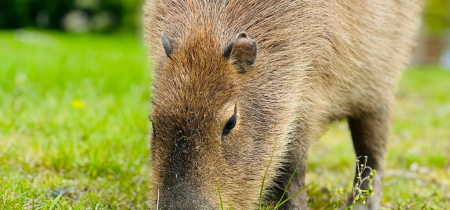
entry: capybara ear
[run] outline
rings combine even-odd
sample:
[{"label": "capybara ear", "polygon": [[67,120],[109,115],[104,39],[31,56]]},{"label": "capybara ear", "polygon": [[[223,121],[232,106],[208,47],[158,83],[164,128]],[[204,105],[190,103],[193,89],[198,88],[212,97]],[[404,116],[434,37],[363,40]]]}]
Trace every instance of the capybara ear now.
[{"label": "capybara ear", "polygon": [[172,57],[170,56],[173,51],[173,48],[165,32],[163,30],[162,35],[162,43],[167,56],[170,58]]},{"label": "capybara ear", "polygon": [[229,44],[226,48],[223,54],[224,58],[228,59],[242,71],[243,71],[248,67],[254,64],[256,58],[257,52],[257,43],[246,34],[246,32],[242,32],[237,35],[234,41]]}]

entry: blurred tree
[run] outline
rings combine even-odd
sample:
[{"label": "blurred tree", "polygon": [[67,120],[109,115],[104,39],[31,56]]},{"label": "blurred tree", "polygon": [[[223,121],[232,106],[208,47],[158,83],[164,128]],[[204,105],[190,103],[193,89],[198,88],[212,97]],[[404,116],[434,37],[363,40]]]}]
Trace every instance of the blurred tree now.
[{"label": "blurred tree", "polygon": [[[139,27],[139,13],[142,0],[51,0],[0,0],[0,28],[11,28],[34,27],[53,29],[72,30],[74,26],[82,27],[89,31],[94,31],[107,32],[121,30],[137,30]],[[67,24],[71,25],[68,28]]]},{"label": "blurred tree", "polygon": [[424,12],[424,25],[426,28],[428,32],[435,33],[441,33],[450,28],[450,0],[426,0],[426,2]]},{"label": "blurred tree", "polygon": [[441,64],[444,59],[444,55],[446,54],[446,50],[450,47],[449,45],[450,39],[448,38],[450,31],[449,32],[450,24],[450,0],[425,0],[425,7],[423,13],[424,18],[423,21],[423,29],[418,39],[418,43],[415,49],[414,54],[413,61],[415,65],[437,65]]},{"label": "blurred tree", "polygon": [[[31,19],[28,5],[29,5],[30,1],[28,0],[17,0],[11,1],[5,0],[1,2],[0,11],[0,27],[19,27],[24,25],[28,25],[32,24],[30,20]],[[17,18],[17,17],[21,17],[22,18]]]}]

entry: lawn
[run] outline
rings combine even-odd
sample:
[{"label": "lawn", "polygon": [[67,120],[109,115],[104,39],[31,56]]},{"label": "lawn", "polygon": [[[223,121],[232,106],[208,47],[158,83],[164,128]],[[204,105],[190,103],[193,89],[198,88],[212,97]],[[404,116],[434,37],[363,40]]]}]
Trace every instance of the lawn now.
[{"label": "lawn", "polygon": [[[149,148],[149,129],[151,66],[146,57],[146,50],[139,36],[127,34],[115,35],[70,35],[53,32],[31,31],[0,31],[0,209],[47,209],[59,194],[63,194],[56,206],[61,209],[72,209],[82,202],[83,208],[114,209],[145,209],[150,185]],[[399,89],[392,135],[387,156],[384,198],[384,207],[390,209],[450,209],[450,72],[435,67],[412,68],[405,73]],[[331,209],[342,205],[351,189],[350,183],[353,177],[354,156],[349,133],[345,121],[335,125],[311,148],[307,177],[310,207],[314,209]]]}]

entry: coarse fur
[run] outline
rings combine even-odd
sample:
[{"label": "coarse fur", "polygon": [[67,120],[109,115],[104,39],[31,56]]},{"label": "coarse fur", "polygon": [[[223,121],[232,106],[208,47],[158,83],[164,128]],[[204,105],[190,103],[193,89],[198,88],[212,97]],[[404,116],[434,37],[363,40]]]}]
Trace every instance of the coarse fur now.
[{"label": "coarse fur", "polygon": [[[151,143],[152,161],[152,205],[165,209],[220,209],[218,187],[226,204],[229,199],[234,209],[255,209],[258,202],[260,188],[266,168],[272,158],[265,184],[264,195],[265,201],[277,200],[290,176],[298,165],[298,171],[288,191],[287,197],[305,185],[306,157],[310,143],[318,139],[331,122],[348,118],[357,156],[365,155],[369,157],[368,165],[378,170],[374,182],[375,194],[369,198],[367,205],[359,207],[365,209],[376,209],[380,206],[382,191],[383,158],[390,127],[390,117],[395,88],[403,69],[407,66],[420,20],[422,0],[273,0],[148,0],[145,6],[145,34],[154,66],[152,125],[153,131]],[[228,46],[242,31],[257,43],[256,61],[250,65],[239,66],[240,54],[228,58],[222,55]],[[307,209],[306,193],[302,192],[282,207],[286,209]],[[237,124],[227,136],[222,135],[224,127],[232,115],[237,114]],[[173,52],[165,53],[161,39],[161,32],[166,33]]]}]

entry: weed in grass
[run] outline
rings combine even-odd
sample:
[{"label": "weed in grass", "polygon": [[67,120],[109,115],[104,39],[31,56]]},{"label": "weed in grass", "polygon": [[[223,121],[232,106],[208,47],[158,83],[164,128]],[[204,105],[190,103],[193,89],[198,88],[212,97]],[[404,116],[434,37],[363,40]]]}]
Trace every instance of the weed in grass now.
[{"label": "weed in grass", "polygon": [[[376,172],[376,170],[372,170],[372,168],[368,166],[367,165],[368,157],[364,155],[364,163],[360,165],[359,156],[356,161],[357,168],[357,172],[356,181],[353,187],[352,193],[353,199],[353,203],[346,208],[346,210],[351,210],[356,204],[361,203],[365,204],[367,197],[373,194],[373,188],[372,183],[373,177]],[[361,189],[361,187],[366,180],[368,183],[368,189],[366,190]],[[367,170],[371,173],[366,177],[362,177],[363,173]]]}]

